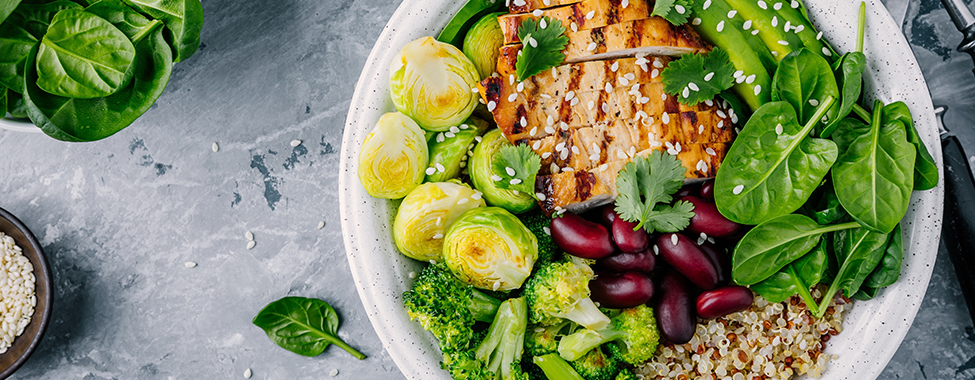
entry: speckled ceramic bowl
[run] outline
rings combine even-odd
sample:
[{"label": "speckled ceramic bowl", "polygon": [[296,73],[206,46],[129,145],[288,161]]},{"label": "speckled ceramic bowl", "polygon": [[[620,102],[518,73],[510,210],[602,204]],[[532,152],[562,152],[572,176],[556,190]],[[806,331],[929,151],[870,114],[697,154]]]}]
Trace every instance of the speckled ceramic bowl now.
[{"label": "speckled ceramic bowl", "polygon": [[[409,319],[401,301],[401,295],[412,283],[408,273],[420,271],[422,264],[397,253],[391,237],[390,224],[394,210],[390,201],[369,197],[356,177],[359,147],[382,113],[395,111],[388,94],[388,68],[392,58],[406,43],[422,36],[435,36],[465,1],[459,0],[405,0],[384,29],[365,65],[350,106],[343,142],[339,184],[342,223],[348,260],[361,299],[372,323],[385,348],[408,379],[450,379],[449,375],[439,367],[440,355],[433,337]],[[857,303],[847,315],[842,333],[829,342],[827,352],[840,357],[829,364],[823,379],[873,379],[879,374],[896,351],[911,325],[923,298],[935,262],[942,219],[943,185],[932,190],[914,193],[910,208],[902,224],[906,252],[900,280],[874,300]],[[868,100],[905,101],[912,111],[922,138],[940,166],[942,157],[932,105],[925,81],[907,41],[880,1],[868,1],[865,52],[868,58],[865,87]],[[851,51],[855,45],[858,1],[806,0],[810,15],[814,22],[840,51]]]}]

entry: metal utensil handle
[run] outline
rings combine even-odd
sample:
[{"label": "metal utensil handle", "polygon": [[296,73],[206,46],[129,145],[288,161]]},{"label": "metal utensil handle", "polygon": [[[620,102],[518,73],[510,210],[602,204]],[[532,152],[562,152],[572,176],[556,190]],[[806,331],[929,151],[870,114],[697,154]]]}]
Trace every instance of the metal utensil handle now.
[{"label": "metal utensil handle", "polygon": [[975,180],[969,167],[967,157],[958,140],[955,136],[945,136],[942,142],[945,165],[945,208],[945,215],[942,239],[953,264],[965,299],[972,317],[975,321],[975,254],[972,249],[975,245]]},{"label": "metal utensil handle", "polygon": [[957,29],[964,34],[963,40],[956,50],[970,54],[975,62],[975,16],[967,6],[963,0],[941,0],[953,21]]}]

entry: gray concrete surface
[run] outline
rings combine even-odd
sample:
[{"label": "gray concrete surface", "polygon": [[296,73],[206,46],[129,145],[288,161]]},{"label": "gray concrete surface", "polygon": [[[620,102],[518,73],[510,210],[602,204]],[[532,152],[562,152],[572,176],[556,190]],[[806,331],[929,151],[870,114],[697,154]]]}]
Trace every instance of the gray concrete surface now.
[{"label": "gray concrete surface", "polygon": [[[65,144],[44,136],[0,131],[0,206],[19,216],[42,241],[56,276],[55,315],[41,347],[13,379],[236,379],[249,367],[257,379],[320,379],[336,368],[344,379],[402,379],[372,330],[353,287],[342,247],[336,192],[338,155],[348,104],[366,56],[399,1],[365,0],[306,0],[250,1],[204,0],[206,20],[200,53],[176,66],[170,86],[154,107],[131,127],[106,140],[85,144]],[[920,314],[882,379],[975,379],[975,334],[949,260],[941,253]],[[935,103],[951,106],[947,121],[969,148],[975,145],[975,80],[970,59],[953,51],[960,38],[937,1],[887,0],[891,9],[906,9],[904,25],[927,78]],[[342,319],[340,335],[370,357],[362,362],[333,347],[318,357],[304,358],[276,347],[250,320],[266,303],[287,295],[318,297],[336,306]],[[254,232],[257,247],[247,251],[246,231]],[[288,144],[295,138],[304,142],[296,148]],[[220,152],[210,151],[216,141]]]}]

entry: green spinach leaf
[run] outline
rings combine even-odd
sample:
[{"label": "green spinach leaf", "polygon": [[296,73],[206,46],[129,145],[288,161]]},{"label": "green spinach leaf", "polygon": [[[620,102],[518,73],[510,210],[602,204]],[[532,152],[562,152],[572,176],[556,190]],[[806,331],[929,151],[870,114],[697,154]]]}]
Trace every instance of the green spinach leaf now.
[{"label": "green spinach leaf", "polygon": [[[803,48],[788,54],[780,62],[773,78],[773,88],[772,97],[773,101],[783,100],[791,104],[797,113],[799,123],[806,123],[811,120],[818,124],[822,115],[814,119],[812,117],[819,107],[820,103],[829,98],[837,99],[840,95],[835,78],[828,62],[823,57]],[[829,121],[836,118],[838,107],[832,107],[825,114]]]},{"label": "green spinach leaf", "polygon": [[892,285],[898,280],[901,268],[903,257],[903,246],[901,229],[899,224],[891,233],[883,256],[880,263],[867,279],[863,286],[873,288],[881,288]]},{"label": "green spinach leaf", "polygon": [[0,116],[0,118],[2,118],[6,115],[7,109],[8,95],[9,91],[5,88],[2,86],[0,86],[0,113],[4,114]]},{"label": "green spinach leaf", "polygon": [[8,21],[23,28],[27,31],[37,40],[42,39],[56,14],[63,10],[70,9],[82,9],[83,7],[77,3],[67,0],[57,0],[37,3],[29,2],[22,3],[9,17]]},{"label": "green spinach leaf", "polygon": [[32,47],[39,41],[25,29],[13,20],[9,20],[0,25],[0,85],[4,86],[12,90],[19,92],[23,92],[24,80],[24,70],[27,57]]},{"label": "green spinach leaf", "polygon": [[855,222],[826,226],[821,226],[807,216],[796,214],[789,214],[772,219],[754,228],[746,234],[736,246],[732,259],[732,277],[735,283],[742,285],[752,285],[768,278],[792,262],[805,255],[816,246],[824,233],[860,227]]},{"label": "green spinach leaf", "polygon": [[[760,107],[747,122],[729,151],[716,177],[715,188],[715,198],[718,209],[727,218],[738,223],[755,225],[776,217],[792,213],[802,206],[827,174],[837,157],[837,147],[832,141],[808,137],[816,122],[812,121],[803,126],[798,125],[795,110],[788,102],[771,102]],[[833,98],[825,98],[816,115],[820,115],[833,104]]]},{"label": "green spinach leaf", "polygon": [[71,98],[88,99],[108,96],[126,85],[133,75],[133,62],[135,58],[135,47],[125,34],[106,20],[100,17],[82,10],[63,10],[56,15],[47,33],[43,38],[37,54],[36,67],[38,75],[37,86],[50,94]]},{"label": "green spinach leaf", "polygon": [[174,52],[174,62],[178,63],[187,59],[198,50],[200,43],[200,35],[204,19],[202,5],[200,0],[124,0],[124,2],[139,11],[153,18],[164,22],[167,30],[167,40],[172,44]]},{"label": "green spinach leaf", "polygon": [[15,118],[25,119],[29,116],[27,116],[25,103],[21,94],[10,89],[7,89],[7,111],[11,116]]},{"label": "green spinach leaf", "polygon": [[907,141],[905,128],[901,122],[896,120],[886,124],[881,123],[882,107],[878,100],[874,113],[873,120],[867,133],[859,136],[841,151],[832,172],[832,178],[840,203],[853,218],[869,229],[886,234],[893,230],[907,212],[913,187],[913,172],[916,153],[914,146]]},{"label": "green spinach leaf", "polygon": [[299,297],[286,297],[269,304],[259,312],[252,322],[257,326],[263,329],[271,340],[279,346],[297,354],[310,357],[320,355],[328,345],[333,343],[362,361],[366,356],[354,349],[337,336],[339,321],[338,315],[332,307],[323,300]]},{"label": "green spinach leaf", "polygon": [[874,288],[866,286],[862,286],[854,295],[849,297],[856,300],[865,301],[875,298],[880,292],[881,288]]},{"label": "green spinach leaf", "polygon": [[807,305],[814,306],[816,302],[809,293],[809,288],[819,283],[827,267],[826,239],[821,239],[814,249],[765,280],[751,286],[752,290],[761,295],[768,301],[775,303],[784,301],[798,293],[802,296]]},{"label": "green spinach leaf", "polygon": [[906,127],[908,141],[915,146],[917,152],[914,170],[914,190],[928,190],[937,186],[939,179],[938,167],[923,141],[921,141],[919,134],[914,124],[911,112],[904,102],[898,101],[885,106],[883,110],[883,121],[885,124],[893,120],[901,121]]},{"label": "green spinach leaf", "polygon": [[150,20],[130,7],[126,5],[120,0],[101,0],[96,3],[86,8],[85,11],[96,15],[103,18],[111,23],[130,39],[133,43],[137,43],[145,37],[155,28],[163,24],[161,20]]},{"label": "green spinach leaf", "polygon": [[847,215],[846,211],[841,206],[835,192],[832,182],[827,178],[823,185],[818,188],[803,207],[802,213],[814,219],[818,224],[825,225],[834,223],[840,220]]},{"label": "green spinach leaf", "polygon": [[863,283],[876,267],[880,261],[887,246],[888,237],[887,233],[879,233],[861,227],[855,229],[836,232],[834,240],[834,252],[839,263],[839,271],[830,286],[818,307],[818,311],[812,314],[817,318],[821,317],[837,292],[841,290],[846,294],[851,296],[857,293]]},{"label": "green spinach leaf", "polygon": [[[115,133],[126,127],[147,111],[165,89],[172,71],[172,50],[166,42],[161,29],[157,29],[150,36],[142,40],[137,46],[134,77],[126,87],[107,97],[91,99],[76,99],[57,96],[45,92],[35,85],[37,77],[36,65],[28,64],[27,79],[27,89],[25,99],[29,116],[45,133],[54,138],[66,141],[92,141],[102,139]],[[37,52],[36,47],[27,61],[34,62]]]},{"label": "green spinach leaf", "polygon": [[21,0],[5,0],[0,2],[0,23],[3,23],[6,19],[16,8],[20,4]]},{"label": "green spinach leaf", "polygon": [[841,122],[852,110],[854,105],[859,100],[862,88],[862,80],[863,72],[866,66],[866,57],[863,53],[857,52],[851,52],[843,55],[837,63],[838,67],[834,70],[837,80],[842,88],[841,99],[837,113],[830,119],[825,128],[821,131],[820,136],[827,139],[839,126]]}]

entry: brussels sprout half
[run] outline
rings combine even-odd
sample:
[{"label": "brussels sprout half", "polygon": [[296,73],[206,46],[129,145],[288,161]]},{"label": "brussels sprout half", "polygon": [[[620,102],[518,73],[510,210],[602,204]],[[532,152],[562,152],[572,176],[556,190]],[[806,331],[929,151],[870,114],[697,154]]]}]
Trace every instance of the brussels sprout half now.
[{"label": "brussels sprout half", "polygon": [[473,148],[476,137],[482,134],[490,126],[486,121],[472,117],[455,129],[451,128],[448,132],[438,132],[428,143],[430,154],[429,166],[426,170],[426,176],[424,182],[443,182],[457,177],[462,169],[467,165],[468,154]]},{"label": "brussels sprout half", "polygon": [[498,20],[498,16],[506,14],[505,12],[499,12],[486,15],[471,27],[466,36],[463,43],[463,52],[472,62],[476,68],[482,80],[492,75],[496,70],[497,63],[501,47],[504,43],[504,36],[500,24]]},{"label": "brussels sprout half", "polygon": [[471,61],[457,48],[452,45],[436,41],[431,37],[423,37],[407,44],[393,59],[390,70],[390,85],[391,97],[397,110],[413,118],[422,128],[432,131],[446,131],[452,126],[458,126],[471,115],[478,102],[479,94],[472,91],[479,79],[477,70]]},{"label": "brussels sprout half", "polygon": [[454,221],[450,227],[444,240],[443,255],[446,264],[459,279],[477,288],[499,291],[507,291],[519,288],[529,276],[538,254],[537,239],[522,223],[519,219],[506,210],[498,207],[483,207],[467,211]]},{"label": "brussels sprout half", "polygon": [[537,202],[531,194],[500,188],[491,177],[494,175],[492,168],[492,162],[495,155],[504,145],[511,145],[499,129],[494,129],[483,136],[481,141],[475,148],[469,163],[469,172],[473,185],[484,194],[486,201],[490,205],[504,208],[513,213],[518,214],[529,211],[537,206]]},{"label": "brussels sprout half", "polygon": [[372,197],[398,199],[405,196],[422,182],[429,159],[428,147],[423,130],[410,118],[400,113],[387,113],[381,117],[374,128],[363,142],[359,153],[358,174],[361,184]]},{"label": "brussels sprout half", "polygon": [[423,183],[408,194],[400,205],[393,224],[394,240],[399,251],[409,257],[420,261],[441,260],[443,250],[444,236],[448,229],[460,215],[471,209],[485,206],[484,201],[476,191],[467,186],[452,182]]}]

